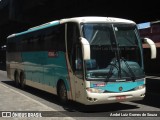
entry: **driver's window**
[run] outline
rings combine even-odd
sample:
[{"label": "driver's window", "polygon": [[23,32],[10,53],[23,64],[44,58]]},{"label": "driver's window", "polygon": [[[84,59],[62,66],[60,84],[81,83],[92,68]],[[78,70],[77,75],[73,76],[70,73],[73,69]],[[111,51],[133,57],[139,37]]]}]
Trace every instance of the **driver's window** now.
[{"label": "driver's window", "polygon": [[76,66],[75,75],[80,78],[83,78],[83,62],[82,55],[82,51],[80,43],[77,43],[76,48],[76,57],[75,64]]},{"label": "driver's window", "polygon": [[80,33],[79,31],[78,24],[74,23],[67,23],[67,46],[69,61],[73,72],[77,77],[82,78],[83,78],[83,66],[82,55],[82,51],[79,36],[80,38]]}]

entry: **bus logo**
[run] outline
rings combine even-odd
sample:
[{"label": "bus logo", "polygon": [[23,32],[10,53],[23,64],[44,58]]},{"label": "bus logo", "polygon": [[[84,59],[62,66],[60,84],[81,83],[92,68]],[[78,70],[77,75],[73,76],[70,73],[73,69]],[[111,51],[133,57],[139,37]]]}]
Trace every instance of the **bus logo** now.
[{"label": "bus logo", "polygon": [[122,91],[123,89],[123,87],[119,87],[119,91]]}]

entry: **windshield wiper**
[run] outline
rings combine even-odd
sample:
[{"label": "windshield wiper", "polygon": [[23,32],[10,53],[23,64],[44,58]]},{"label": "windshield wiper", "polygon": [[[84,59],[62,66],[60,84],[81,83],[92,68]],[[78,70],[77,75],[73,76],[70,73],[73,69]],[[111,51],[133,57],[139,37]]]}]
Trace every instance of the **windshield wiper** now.
[{"label": "windshield wiper", "polygon": [[135,82],[136,77],[132,70],[127,62],[124,58],[121,58],[121,60],[123,60],[128,69],[131,74],[131,79]]}]

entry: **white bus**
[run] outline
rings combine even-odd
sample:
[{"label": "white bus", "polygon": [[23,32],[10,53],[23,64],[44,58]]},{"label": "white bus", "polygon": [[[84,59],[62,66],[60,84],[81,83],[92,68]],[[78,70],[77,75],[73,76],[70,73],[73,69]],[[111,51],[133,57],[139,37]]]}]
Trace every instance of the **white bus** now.
[{"label": "white bus", "polygon": [[[23,88],[26,84],[27,85],[58,95],[62,103],[65,103],[69,100],[75,101],[87,105],[102,104],[126,101],[142,100],[145,96],[146,89],[145,86],[145,75],[143,61],[143,49],[138,30],[135,22],[129,20],[110,17],[77,17],[58,20],[34,27],[22,32],[10,35],[7,39],[7,74],[10,79],[14,80],[16,85]],[[151,46],[152,59],[156,57],[156,50],[154,44],[150,44],[151,40],[145,39]]]}]

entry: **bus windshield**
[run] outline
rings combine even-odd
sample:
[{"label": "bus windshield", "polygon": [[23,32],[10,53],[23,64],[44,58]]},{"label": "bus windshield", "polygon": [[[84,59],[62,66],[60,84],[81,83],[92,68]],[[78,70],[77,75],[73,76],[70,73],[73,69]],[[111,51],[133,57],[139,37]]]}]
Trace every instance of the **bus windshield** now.
[{"label": "bus windshield", "polygon": [[91,59],[85,61],[86,74],[86,78],[89,79],[97,79],[99,80],[100,78],[108,80],[115,80],[120,79],[133,80],[144,77],[143,65],[142,52],[142,48],[137,29],[135,24],[120,24],[114,23],[116,24],[98,23],[86,23],[82,24],[83,37],[87,39],[90,44],[91,54]]}]

